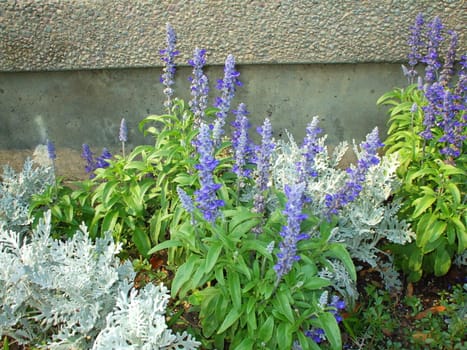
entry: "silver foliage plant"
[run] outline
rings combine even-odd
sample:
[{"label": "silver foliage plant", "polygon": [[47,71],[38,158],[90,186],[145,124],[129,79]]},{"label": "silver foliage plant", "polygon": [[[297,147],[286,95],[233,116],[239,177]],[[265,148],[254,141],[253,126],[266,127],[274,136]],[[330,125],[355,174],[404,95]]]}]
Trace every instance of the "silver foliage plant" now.
[{"label": "silver foliage plant", "polygon": [[0,184],[0,224],[4,224],[9,229],[22,232],[27,231],[30,223],[29,215],[29,202],[33,194],[41,194],[54,182],[55,176],[52,167],[46,165],[42,165],[28,158],[24,163],[22,171],[17,173],[11,166],[7,165],[4,166]]},{"label": "silver foliage plant", "polygon": [[[397,154],[383,156],[379,164],[371,167],[366,176],[362,191],[356,200],[343,207],[339,213],[339,222],[332,235],[331,241],[344,242],[354,261],[364,262],[379,271],[385,282],[388,289],[401,288],[401,283],[395,270],[390,256],[378,248],[378,244],[382,241],[403,244],[410,242],[415,236],[408,223],[397,218],[399,204],[390,200],[390,196],[401,185],[396,175],[398,165]],[[345,169],[340,166],[342,159],[350,147],[346,142],[342,142],[331,151],[325,146],[326,136],[318,138],[318,143],[322,151],[315,156],[315,169],[318,176],[308,179],[306,193],[311,199],[310,205],[315,215],[323,217],[326,211],[325,194],[337,193],[343,186],[348,177]],[[277,141],[272,177],[276,187],[282,188],[285,184],[300,180],[296,164],[304,161],[303,152],[289,133],[288,140]],[[338,290],[352,299],[356,298],[356,291],[351,281],[343,276],[341,269],[336,268],[331,271],[323,271],[322,275],[333,280],[334,285]],[[358,159],[361,152],[358,146],[354,143],[353,151]]]},{"label": "silver foliage plant", "polygon": [[116,255],[120,249],[120,245],[114,242],[110,233],[92,243],[84,225],[80,229],[72,238],[66,241],[55,240],[51,238],[50,211],[38,224],[31,236],[26,236],[2,226],[0,230],[0,283],[0,335],[7,335],[17,340],[21,344],[34,344],[50,349],[195,349],[200,345],[189,334],[174,334],[167,327],[164,316],[169,296],[166,287],[149,285],[139,291],[132,286],[135,274],[130,262],[121,263]]}]

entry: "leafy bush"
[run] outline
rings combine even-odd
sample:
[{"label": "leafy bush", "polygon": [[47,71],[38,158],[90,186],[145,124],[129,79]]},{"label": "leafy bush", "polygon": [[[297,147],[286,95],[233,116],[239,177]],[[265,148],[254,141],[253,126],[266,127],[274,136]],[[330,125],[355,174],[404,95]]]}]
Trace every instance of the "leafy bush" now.
[{"label": "leafy bush", "polygon": [[[392,194],[402,185],[395,174],[399,164],[396,155],[383,156],[380,163],[370,168],[361,185],[361,193],[356,199],[339,210],[338,223],[332,234],[330,241],[344,243],[352,258],[355,263],[365,263],[380,272],[388,288],[401,288],[401,282],[393,266],[392,256],[382,250],[380,245],[390,242],[404,245],[412,241],[414,234],[406,222],[396,217],[401,205],[399,201],[391,198]],[[355,165],[351,165],[349,169],[344,169],[339,166],[343,156],[348,150],[348,146],[345,142],[338,145],[331,154],[325,145],[326,135],[316,140],[318,146],[321,151],[316,154],[314,161],[314,175],[307,184],[306,195],[314,200],[309,204],[316,216],[325,215],[328,209],[323,193],[337,193],[345,184],[348,179],[348,174]],[[305,161],[303,151],[289,134],[289,142],[280,142],[274,154],[274,165],[272,169],[272,178],[278,189],[290,181],[300,176],[295,165]],[[329,272],[336,286],[340,286],[339,290],[344,295],[352,290],[343,275],[336,276]],[[354,144],[353,150],[355,155],[361,159],[364,151],[363,144],[359,148]],[[353,299],[356,299],[356,292],[354,292]]]},{"label": "leafy bush", "polygon": [[23,238],[21,234],[4,228],[0,229],[0,263],[3,268],[0,273],[0,334],[12,337],[20,344],[46,344],[48,349],[133,349],[137,347],[143,349],[175,349],[181,346],[186,349],[194,349],[199,344],[187,334],[173,334],[167,327],[164,316],[168,297],[166,288],[148,285],[138,294],[133,288],[134,273],[130,262],[121,263],[116,256],[120,249],[120,245],[113,242],[110,233],[92,243],[85,226],[70,239],[64,242],[51,239],[50,212],[39,222],[30,239]]},{"label": "leafy bush", "polygon": [[467,147],[466,91],[466,73],[467,63],[465,55],[461,57],[459,71],[454,68],[457,39],[457,34],[451,30],[446,32],[451,38],[443,67],[439,61],[440,46],[442,42],[443,27],[439,18],[425,24],[423,16],[419,14],[413,27],[410,41],[409,68],[403,68],[411,83],[418,74],[416,68],[418,62],[425,64],[425,77],[418,76],[418,83],[409,85],[406,89],[396,89],[384,95],[378,100],[378,104],[391,105],[388,136],[385,142],[387,154],[397,153],[401,164],[397,172],[404,185],[395,194],[395,199],[401,202],[400,216],[410,222],[416,234],[415,242],[405,245],[390,245],[403,269],[409,273],[409,279],[416,282],[425,271],[439,276],[448,273],[454,254],[463,255],[467,246],[467,201],[466,188]]}]

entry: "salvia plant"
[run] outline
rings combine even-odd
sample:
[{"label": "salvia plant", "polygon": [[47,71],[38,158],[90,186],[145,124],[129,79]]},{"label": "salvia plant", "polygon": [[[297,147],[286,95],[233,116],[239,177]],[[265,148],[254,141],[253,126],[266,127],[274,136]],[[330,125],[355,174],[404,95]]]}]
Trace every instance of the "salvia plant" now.
[{"label": "salvia plant", "polygon": [[[410,223],[416,235],[415,241],[407,245],[391,244],[390,247],[396,254],[401,267],[408,272],[411,280],[419,280],[424,272],[442,275],[448,272],[454,257],[463,255],[467,246],[467,221],[466,168],[467,160],[465,152],[467,148],[466,83],[467,56],[461,54],[458,65],[455,65],[458,36],[454,31],[446,30],[438,17],[429,22],[419,13],[411,30],[409,45],[408,66],[402,68],[410,83],[409,87],[396,89],[387,93],[380,98],[377,103],[390,106],[389,131],[385,141],[387,154],[397,154],[400,164],[396,172],[404,185],[395,193],[394,199],[403,204],[398,214]],[[448,41],[446,54],[442,54],[443,41]]]},{"label": "salvia plant", "polygon": [[186,333],[172,333],[165,322],[165,316],[168,300],[168,290],[163,286],[149,284],[138,292],[132,287],[135,274],[129,260],[122,264],[116,256],[122,246],[114,242],[110,233],[92,243],[84,225],[70,240],[62,241],[52,239],[51,232],[50,212],[46,214],[29,237],[4,227],[0,227],[0,263],[3,267],[0,273],[0,334],[9,336],[21,344],[35,345],[49,349],[196,349],[199,343]]},{"label": "salvia plant", "polygon": [[[340,165],[343,156],[348,150],[348,145],[344,142],[336,146],[332,152],[325,145],[326,135],[319,136],[321,132],[318,127],[318,116],[309,124],[303,145],[299,146],[289,134],[289,140],[278,142],[273,161],[272,181],[278,188],[292,181],[301,181],[304,177],[304,168],[308,171],[304,196],[310,199],[309,208],[317,216],[336,219],[339,223],[333,230],[331,241],[343,242],[355,262],[365,263],[380,272],[388,288],[399,288],[401,284],[393,265],[392,257],[381,249],[381,242],[391,242],[403,245],[413,241],[414,235],[409,224],[396,216],[401,204],[390,197],[401,185],[396,175],[396,170],[399,165],[396,155],[379,157],[377,151],[381,145],[375,128],[359,146],[354,144],[353,151],[357,158],[357,164],[344,169]],[[334,268],[320,272],[324,276],[331,278],[337,289],[354,300],[357,296],[351,282],[334,261]]]},{"label": "salvia plant", "polygon": [[[274,139],[271,121],[267,119],[257,130],[260,140],[257,145],[251,141],[247,107],[240,102],[236,110],[232,109],[235,90],[241,84],[233,55],[226,58],[223,78],[218,81],[219,94],[212,107],[208,106],[208,80],[203,71],[207,51],[196,48],[192,60],[191,99],[188,103],[174,96],[176,36],[172,27],[167,25],[167,48],[160,51],[165,65],[161,80],[166,98],[165,114],[148,116],[139,125],[140,132],[154,137],[154,144],[137,146],[129,152],[124,151],[128,127],[122,119],[118,137],[122,145],[122,155],[112,156],[105,151],[96,159],[88,146],[82,148],[90,179],[77,183],[73,190],[56,182],[50,191],[34,197],[30,208],[38,229],[44,225],[40,218],[50,209],[53,237],[74,237],[82,222],[86,222],[86,234],[97,242],[109,240],[108,231],[124,249],[118,253],[121,258],[140,256],[147,259],[161,251],[167,256],[167,269],[173,276],[170,282],[171,296],[190,313],[195,312],[201,327],[195,327],[196,336],[206,349],[318,349],[324,342],[334,349],[342,348],[340,329],[341,312],[357,298],[355,260],[380,270],[389,288],[400,286],[391,257],[380,247],[381,243],[419,248],[418,216],[396,215],[411,209],[405,196],[390,197],[394,191],[405,194],[408,179],[396,177],[410,168],[411,161],[395,152],[396,139],[386,141],[389,156],[380,157],[381,142],[376,127],[359,145],[353,144],[357,162],[344,170],[339,164],[348,146],[343,142],[331,152],[326,146],[318,118],[311,119],[303,143],[299,146],[293,139],[278,141]],[[153,286],[135,293],[128,282],[108,311],[106,320],[100,319],[100,334],[94,329],[93,336],[102,347],[133,345],[137,348],[164,338],[160,328],[154,331],[151,324],[134,329],[130,323],[136,313],[145,321],[162,316],[166,301],[166,288]],[[456,185],[446,185],[455,205],[465,205],[465,193],[458,183],[460,156],[454,159],[461,137],[455,132],[449,138],[438,140],[446,148],[440,154],[449,156],[433,163],[450,170],[445,174]],[[430,55],[422,61],[433,62],[438,46],[438,22],[431,25]],[[431,153],[430,142],[421,142],[419,150]],[[460,236],[455,228],[445,230],[447,238]],[[415,79],[415,64],[405,70],[411,80]],[[423,113],[422,92],[413,92],[421,96],[416,113]],[[145,297],[157,291],[161,297],[149,302]],[[419,46],[428,42],[424,36],[412,39]],[[429,209],[415,201],[416,213]],[[446,121],[440,124],[446,129],[457,124]],[[449,220],[462,225],[460,217],[450,216]],[[428,75],[426,87],[436,85]],[[85,320],[78,322],[78,328],[91,323]],[[411,62],[421,56],[414,50]],[[227,129],[230,118],[234,119],[229,133]],[[443,71],[448,72],[453,68],[448,63]],[[416,108],[410,102],[409,108],[414,114]],[[411,177],[411,185],[421,176]],[[420,132],[428,125],[421,123]]]}]

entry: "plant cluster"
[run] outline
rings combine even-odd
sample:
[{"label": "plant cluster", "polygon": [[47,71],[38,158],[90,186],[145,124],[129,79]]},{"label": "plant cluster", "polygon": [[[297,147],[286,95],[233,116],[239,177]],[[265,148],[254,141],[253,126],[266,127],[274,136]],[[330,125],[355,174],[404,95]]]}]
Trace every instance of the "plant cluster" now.
[{"label": "plant cluster", "polygon": [[[233,54],[226,57],[224,75],[217,83],[218,95],[210,108],[208,78],[204,73],[206,50],[196,48],[189,64],[194,68],[190,81],[191,100],[187,103],[175,97],[176,33],[168,23],[166,48],[160,51],[165,66],[161,78],[166,98],[164,114],[147,116],[139,125],[140,132],[154,137],[154,143],[125,150],[129,129],[123,118],[118,136],[123,154],[113,156],[106,150],[97,158],[86,144],[82,154],[90,178],[67,187],[53,177],[55,146],[48,140],[47,151],[52,167],[36,168],[46,173],[41,182],[28,180],[23,191],[14,174],[6,172],[0,194],[0,259],[12,267],[1,273],[3,305],[0,316],[0,333],[24,342],[42,342],[53,348],[114,348],[169,349],[178,347],[216,349],[342,349],[342,326],[356,339],[358,326],[341,316],[357,299],[355,264],[369,266],[378,271],[389,289],[402,287],[393,265],[402,266],[414,281],[425,271],[445,274],[455,253],[461,258],[467,241],[465,229],[465,63],[464,55],[456,84],[453,80],[456,34],[450,31],[452,42],[441,73],[438,61],[441,25],[437,18],[426,26],[420,14],[412,30],[409,67],[404,70],[412,83],[417,74],[418,61],[427,65],[424,81],[384,95],[378,103],[392,104],[386,156],[379,155],[383,144],[375,127],[359,145],[353,144],[357,162],[344,169],[339,164],[349,145],[342,143],[330,152],[316,116],[309,122],[303,142],[274,140],[270,119],[257,128],[259,143],[252,142],[246,104],[241,103],[233,110],[236,89],[242,85]],[[166,324],[165,314],[169,299],[167,287],[151,283],[135,288],[133,267],[144,268],[153,257],[161,254],[166,261],[164,284],[170,287],[174,310],[172,324],[193,318],[197,323],[185,324],[199,341],[187,333],[173,334]],[[379,324],[368,321],[371,333],[397,326],[382,308],[386,301],[378,295],[361,317],[378,320]],[[19,215],[2,214],[17,207]],[[32,221],[32,235],[24,235]],[[24,174],[34,171],[25,166]]]},{"label": "plant cluster", "polygon": [[348,349],[373,349],[377,348],[394,349],[465,349],[465,323],[467,316],[467,310],[466,297],[467,285],[455,284],[449,292],[440,292],[434,305],[424,305],[423,300],[418,295],[406,296],[400,300],[395,301],[389,292],[381,290],[374,285],[367,285],[364,292],[365,300],[355,311],[349,314],[344,322],[346,328],[349,332]]},{"label": "plant cluster", "polygon": [[21,344],[42,344],[48,349],[175,349],[182,347],[186,349],[195,349],[199,344],[187,334],[173,334],[165,322],[165,313],[169,296],[167,289],[163,286],[148,285],[138,292],[133,288],[134,272],[129,260],[122,264],[116,256],[120,249],[120,244],[114,243],[110,233],[93,243],[85,226],[67,241],[52,240],[51,235],[50,211],[33,231],[31,237],[25,237],[20,233],[2,228],[0,232],[0,263],[3,268],[0,274],[0,334],[9,336]]},{"label": "plant cluster", "polygon": [[[398,214],[409,222],[416,234],[415,242],[403,245],[390,245],[391,250],[396,254],[399,264],[409,275],[410,280],[415,281],[421,278],[423,272],[433,273],[438,276],[446,274],[450,267],[454,256],[464,254],[467,247],[467,171],[467,144],[466,83],[467,55],[462,55],[456,68],[457,33],[449,30],[445,31],[440,19],[436,17],[431,21],[426,21],[421,13],[411,28],[409,62],[409,67],[402,67],[411,84],[406,88],[399,88],[385,94],[378,100],[378,104],[389,105],[389,135],[385,142],[387,154],[397,153],[400,163],[397,173],[403,184],[393,197],[403,203]],[[442,43],[445,37],[449,37],[448,49],[443,62],[440,60]],[[417,73],[420,67],[424,67],[425,75]]]}]

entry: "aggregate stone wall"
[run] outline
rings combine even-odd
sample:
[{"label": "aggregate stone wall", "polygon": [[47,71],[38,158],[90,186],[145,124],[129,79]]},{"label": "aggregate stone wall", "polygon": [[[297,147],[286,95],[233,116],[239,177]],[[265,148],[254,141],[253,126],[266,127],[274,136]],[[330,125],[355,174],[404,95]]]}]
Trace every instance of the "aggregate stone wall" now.
[{"label": "aggregate stone wall", "polygon": [[121,67],[146,67],[160,65],[157,52],[164,47],[165,22],[170,22],[178,33],[180,53],[178,62],[185,63],[197,45],[208,50],[210,64],[222,64],[227,53],[233,53],[240,64],[277,63],[326,63],[391,62],[403,60],[407,51],[406,38],[407,29],[418,12],[424,12],[429,19],[439,15],[447,26],[458,31],[460,35],[461,51],[466,49],[465,37],[466,33],[467,11],[465,0],[240,0],[187,0],[183,1],[125,0],[0,0],[0,71],[15,71],[112,68]]}]

